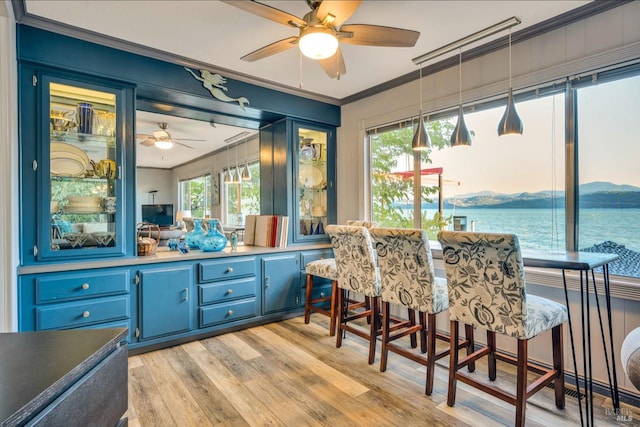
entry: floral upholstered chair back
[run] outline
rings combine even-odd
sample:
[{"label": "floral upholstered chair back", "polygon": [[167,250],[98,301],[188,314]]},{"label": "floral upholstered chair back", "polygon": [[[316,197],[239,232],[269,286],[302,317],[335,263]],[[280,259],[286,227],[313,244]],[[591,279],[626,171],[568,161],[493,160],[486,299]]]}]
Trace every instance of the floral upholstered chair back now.
[{"label": "floral upholstered chair back", "polygon": [[429,313],[438,313],[448,308],[448,302],[446,280],[435,277],[432,256],[426,231],[418,229],[375,228],[370,230],[377,256],[380,273],[381,285],[381,296],[383,301],[404,306],[414,310]]},{"label": "floral upholstered chair back", "polygon": [[528,339],[530,334],[526,327],[527,305],[525,287],[524,266],[517,236],[512,234],[482,233],[442,231],[437,236],[441,244],[449,292],[449,305],[450,319],[483,328],[498,333],[522,339]]},{"label": "floral upholstered chair back", "polygon": [[344,289],[357,292],[366,296],[380,296],[380,282],[376,256],[372,245],[372,241],[367,228],[360,226],[336,225],[328,225],[326,231],[330,237],[337,269],[338,286]]},{"label": "floral upholstered chair back", "polygon": [[371,229],[378,226],[377,222],[372,221],[358,220],[348,220],[344,223],[347,225],[354,226],[358,226],[365,227],[370,230]]}]

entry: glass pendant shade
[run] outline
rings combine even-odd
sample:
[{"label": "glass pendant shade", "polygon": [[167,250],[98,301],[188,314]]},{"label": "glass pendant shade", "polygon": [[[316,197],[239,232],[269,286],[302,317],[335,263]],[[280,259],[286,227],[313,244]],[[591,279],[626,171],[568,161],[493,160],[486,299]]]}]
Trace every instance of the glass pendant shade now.
[{"label": "glass pendant shade", "polygon": [[242,176],[242,180],[247,181],[251,180],[251,175],[248,164],[249,163],[245,163],[244,168],[243,167],[241,178]]},{"label": "glass pendant shade", "polygon": [[427,149],[431,147],[431,141],[429,136],[425,128],[424,123],[421,112],[418,122],[418,126],[412,140],[412,147],[414,151],[422,151]]},{"label": "glass pendant shade", "polygon": [[523,134],[523,125],[522,121],[517,113],[514,102],[513,97],[513,92],[512,88],[509,88],[506,110],[498,125],[498,136],[517,134]]},{"label": "glass pendant shade", "polygon": [[226,183],[228,184],[233,182],[234,180],[232,168],[231,170],[230,168],[226,170],[225,174],[224,183]]},{"label": "glass pendant shade", "polygon": [[457,146],[470,146],[472,141],[470,133],[466,125],[464,118],[462,105],[459,106],[458,120],[451,137],[450,144],[452,147]]}]

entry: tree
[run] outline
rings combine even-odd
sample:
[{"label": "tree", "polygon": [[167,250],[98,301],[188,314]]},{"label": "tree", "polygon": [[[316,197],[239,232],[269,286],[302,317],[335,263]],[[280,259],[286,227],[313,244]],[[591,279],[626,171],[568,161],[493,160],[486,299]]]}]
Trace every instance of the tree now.
[{"label": "tree", "polygon": [[[413,178],[403,178],[392,173],[399,171],[399,162],[403,160],[413,164],[413,151],[411,145],[414,131],[413,127],[403,127],[371,136],[372,205],[373,219],[382,226],[392,227],[409,228],[413,227],[414,214],[413,209]],[[446,119],[427,123],[426,129],[431,139],[433,148],[421,152],[421,166],[432,163],[429,157],[432,149],[440,149],[449,146],[449,139],[454,127],[450,119]],[[437,212],[432,217],[428,217],[427,211],[421,212],[423,228],[428,232],[430,238],[434,238],[437,233],[447,222],[447,218],[441,218]],[[427,187],[421,186],[420,200],[426,202],[432,202],[431,196],[438,193],[438,186]]]}]

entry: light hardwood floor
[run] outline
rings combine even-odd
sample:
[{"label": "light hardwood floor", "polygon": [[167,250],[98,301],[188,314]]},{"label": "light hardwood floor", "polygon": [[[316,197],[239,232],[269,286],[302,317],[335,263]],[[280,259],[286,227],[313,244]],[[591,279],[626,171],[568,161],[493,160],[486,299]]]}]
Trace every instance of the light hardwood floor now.
[{"label": "light hardwood floor", "polygon": [[[508,426],[514,423],[516,410],[511,406],[458,382],[456,405],[451,409],[446,403],[448,357],[437,363],[433,395],[424,396],[425,368],[390,352],[387,372],[379,372],[379,345],[375,365],[367,365],[367,346],[364,340],[349,334],[340,349],[335,349],[335,338],[328,336],[327,317],[312,315],[312,322],[306,326],[301,317],[129,357],[129,409],[127,414],[130,426],[336,426]],[[580,425],[576,399],[567,395],[565,410],[555,409],[553,390],[544,389],[529,400],[527,407],[527,426],[555,426]],[[596,426],[618,425],[623,426],[640,425],[640,409],[623,405],[626,421],[617,421],[611,410],[610,400],[597,395],[595,407]],[[498,362],[498,382],[508,390],[512,390],[515,379],[510,365]],[[476,374],[486,379],[486,365],[477,364]]]}]

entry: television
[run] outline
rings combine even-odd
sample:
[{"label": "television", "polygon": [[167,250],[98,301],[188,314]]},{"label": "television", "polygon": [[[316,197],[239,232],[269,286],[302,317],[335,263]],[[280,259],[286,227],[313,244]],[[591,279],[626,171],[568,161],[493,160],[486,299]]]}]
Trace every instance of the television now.
[{"label": "television", "polygon": [[154,204],[152,205],[142,205],[142,221],[144,222],[156,224],[161,227],[168,227],[174,225],[174,204]]}]

